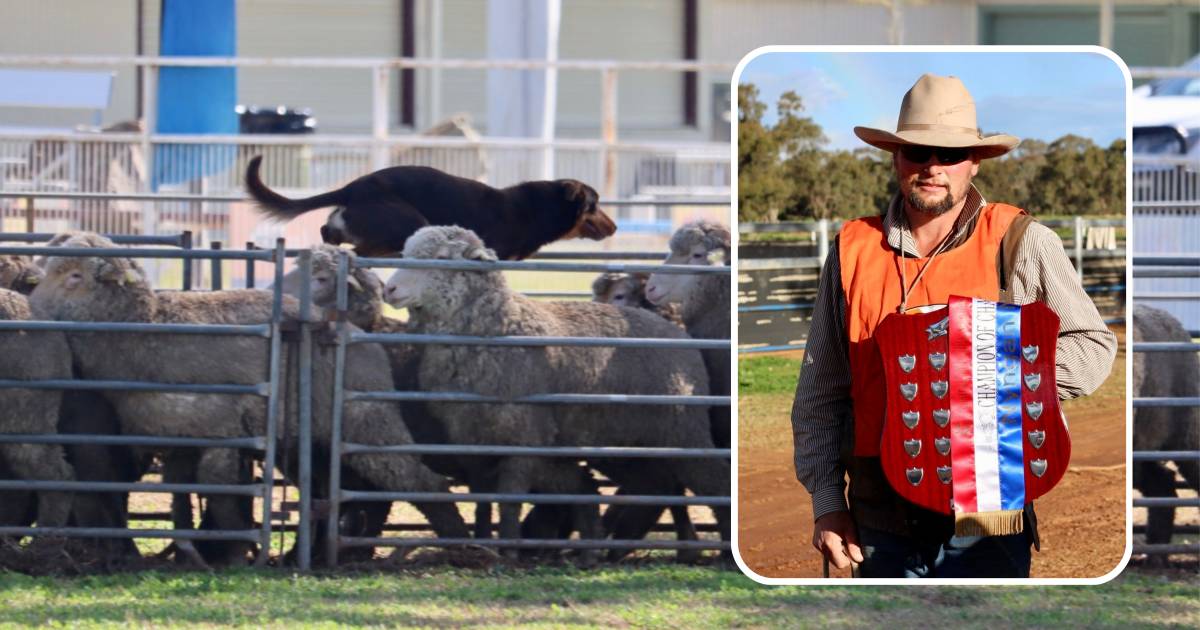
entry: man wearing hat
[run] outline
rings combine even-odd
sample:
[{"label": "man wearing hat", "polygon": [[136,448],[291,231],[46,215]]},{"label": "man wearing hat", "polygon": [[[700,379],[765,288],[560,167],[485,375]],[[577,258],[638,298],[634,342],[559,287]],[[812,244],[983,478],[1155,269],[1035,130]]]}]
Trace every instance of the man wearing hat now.
[{"label": "man wearing hat", "polygon": [[[885,394],[881,362],[873,333],[885,316],[928,305],[947,304],[951,294],[1019,304],[1043,301],[1060,318],[1055,363],[1059,400],[1090,394],[1104,382],[1115,356],[1116,341],[1081,286],[1059,238],[1050,229],[1030,221],[1022,209],[987,201],[971,183],[983,160],[1001,156],[1016,147],[1020,140],[1010,135],[981,135],[972,98],[960,79],[926,74],[904,96],[895,133],[863,127],[853,129],[861,140],[891,153],[900,191],[879,215],[846,222],[824,265],[792,414],[797,476],[812,496],[815,522],[813,544],[836,568],[855,566],[860,577],[1029,577],[1032,544],[1037,545],[1036,520],[1029,504],[1015,534],[974,536],[955,535],[954,517],[924,509],[900,497],[887,481],[879,461]],[[1068,213],[1084,209],[1061,208]]]}]

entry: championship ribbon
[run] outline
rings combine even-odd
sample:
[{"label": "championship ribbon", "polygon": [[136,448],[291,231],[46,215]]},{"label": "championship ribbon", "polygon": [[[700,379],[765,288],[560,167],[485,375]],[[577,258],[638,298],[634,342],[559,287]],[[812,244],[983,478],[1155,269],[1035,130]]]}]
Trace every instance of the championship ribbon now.
[{"label": "championship ribbon", "polygon": [[1045,304],[1035,303],[1021,307],[953,295],[948,306],[920,314],[889,315],[875,332],[887,379],[887,406],[880,454],[886,477],[901,496],[928,509],[955,516],[955,533],[962,536],[1005,535],[1023,531],[1023,506],[1051,489],[1065,472],[1070,453],[1069,437],[1059,409],[1054,374],[1054,352],[1059,318]]}]

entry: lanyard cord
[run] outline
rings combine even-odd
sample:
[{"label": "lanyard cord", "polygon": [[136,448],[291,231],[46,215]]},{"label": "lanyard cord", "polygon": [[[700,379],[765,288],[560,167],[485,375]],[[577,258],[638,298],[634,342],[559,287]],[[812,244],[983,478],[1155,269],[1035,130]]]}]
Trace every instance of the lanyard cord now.
[{"label": "lanyard cord", "polygon": [[904,236],[908,234],[907,221],[901,228],[900,256],[900,268],[902,284],[902,298],[898,312],[903,313],[907,311],[907,301],[910,293],[920,281],[925,273],[930,267],[937,255],[945,249],[955,232],[953,228],[947,233],[919,271],[911,286],[909,286],[906,279],[905,248]]}]

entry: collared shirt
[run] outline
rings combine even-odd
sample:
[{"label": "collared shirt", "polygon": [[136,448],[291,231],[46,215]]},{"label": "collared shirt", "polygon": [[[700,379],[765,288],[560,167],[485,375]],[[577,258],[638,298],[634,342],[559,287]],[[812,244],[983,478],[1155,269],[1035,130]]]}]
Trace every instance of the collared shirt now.
[{"label": "collared shirt", "polygon": [[[838,241],[832,243],[822,271],[803,363],[792,411],[796,474],[812,496],[814,519],[835,511],[846,510],[844,457],[849,457],[853,446],[853,424],[846,318],[847,301],[842,289]],[[1089,394],[1099,387],[1108,375],[1116,352],[1116,337],[1104,323],[1091,299],[1084,291],[1059,237],[1050,229],[1034,221],[1028,227],[1017,248],[1011,285],[1013,300],[1020,305],[1041,300],[1061,318],[1056,349],[1056,378],[1059,399],[1070,399]],[[899,195],[890,202],[883,223],[889,244],[896,250],[919,258]],[[946,250],[962,245],[973,232],[980,211],[987,203],[972,185],[964,208],[955,223]],[[942,272],[935,257],[930,263],[929,274]]]}]

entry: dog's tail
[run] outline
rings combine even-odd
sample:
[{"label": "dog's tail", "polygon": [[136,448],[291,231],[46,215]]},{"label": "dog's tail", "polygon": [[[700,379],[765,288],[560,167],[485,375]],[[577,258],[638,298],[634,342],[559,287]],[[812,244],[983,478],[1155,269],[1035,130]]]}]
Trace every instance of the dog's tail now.
[{"label": "dog's tail", "polygon": [[262,181],[259,173],[262,155],[252,157],[248,165],[245,180],[246,189],[258,204],[262,211],[276,219],[289,220],[314,209],[344,204],[344,188],[302,199],[290,199],[279,194],[267,187]]}]

